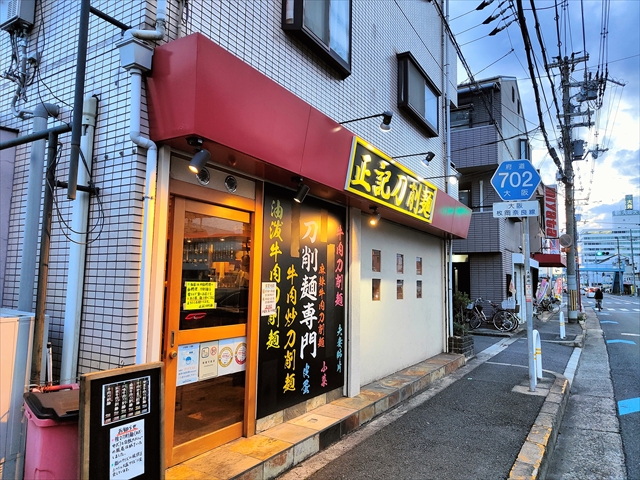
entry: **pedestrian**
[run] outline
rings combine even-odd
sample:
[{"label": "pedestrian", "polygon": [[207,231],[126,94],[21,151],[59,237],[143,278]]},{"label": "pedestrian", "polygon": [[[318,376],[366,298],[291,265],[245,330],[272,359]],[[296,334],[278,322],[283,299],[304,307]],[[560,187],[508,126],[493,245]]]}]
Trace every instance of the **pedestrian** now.
[{"label": "pedestrian", "polygon": [[602,310],[602,306],[603,294],[602,290],[599,288],[597,289],[596,290],[595,295],[594,297],[596,301],[596,309],[597,307],[600,312]]}]

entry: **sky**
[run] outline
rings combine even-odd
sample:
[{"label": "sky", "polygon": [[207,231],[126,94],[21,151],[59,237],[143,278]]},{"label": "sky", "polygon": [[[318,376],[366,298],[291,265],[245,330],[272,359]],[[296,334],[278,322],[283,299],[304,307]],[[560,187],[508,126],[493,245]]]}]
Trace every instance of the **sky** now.
[{"label": "sky", "polygon": [[[595,76],[597,71],[609,71],[602,102],[572,102],[583,110],[589,105],[594,112],[592,119],[596,126],[573,128],[573,138],[586,141],[585,150],[608,149],[574,163],[576,211],[580,218],[578,229],[611,227],[611,211],[623,209],[624,195],[634,195],[634,209],[640,210],[640,0],[527,0],[522,1],[533,52],[539,68],[538,87],[545,92],[541,103],[550,144],[558,151],[564,165],[562,149],[558,147],[559,132],[550,79],[545,71],[542,51],[535,28],[536,23],[530,4],[534,2],[548,64],[555,63],[559,55],[581,57],[587,52],[586,70]],[[476,81],[497,76],[516,77],[533,149],[531,162],[540,171],[543,183],[555,185],[557,168],[548,153],[539,125],[537,109],[520,25],[515,20],[516,0],[494,0],[482,10],[476,10],[483,0],[449,0],[449,23],[466,63]],[[561,112],[562,102],[559,68],[550,68],[550,75]],[[585,61],[576,65],[570,77],[574,83],[584,81]],[[458,83],[468,81],[468,75],[462,63],[458,61]],[[561,228],[564,232],[564,194],[559,186],[559,209],[562,213]],[[490,31],[510,23],[507,27],[493,36],[489,36]],[[487,24],[481,24],[489,17],[497,14],[498,18]],[[583,121],[587,117],[577,117],[573,123]],[[573,88],[572,95],[580,90]]]}]

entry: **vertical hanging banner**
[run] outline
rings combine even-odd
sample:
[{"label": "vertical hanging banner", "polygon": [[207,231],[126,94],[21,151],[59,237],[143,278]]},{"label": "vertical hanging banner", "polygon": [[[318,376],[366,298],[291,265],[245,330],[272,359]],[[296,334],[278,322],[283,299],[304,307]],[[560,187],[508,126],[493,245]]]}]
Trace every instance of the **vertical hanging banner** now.
[{"label": "vertical hanging banner", "polygon": [[344,317],[346,273],[346,240],[345,213],[343,209],[309,197],[301,204],[296,203],[290,190],[265,185],[262,284],[275,284],[275,311],[260,317],[257,418],[260,418],[342,386],[344,382]]},{"label": "vertical hanging banner", "polygon": [[557,201],[557,196],[556,185],[544,186],[544,226],[546,239],[557,239],[559,236],[558,232]]}]

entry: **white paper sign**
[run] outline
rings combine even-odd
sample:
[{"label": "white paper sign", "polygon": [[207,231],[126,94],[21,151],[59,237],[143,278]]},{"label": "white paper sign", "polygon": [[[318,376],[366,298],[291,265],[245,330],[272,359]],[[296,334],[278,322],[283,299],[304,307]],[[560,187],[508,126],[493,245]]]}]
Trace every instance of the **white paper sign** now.
[{"label": "white paper sign", "polygon": [[198,381],[199,351],[199,344],[190,344],[186,345],[180,345],[178,348],[178,362],[176,384],[178,386],[196,382]]},{"label": "white paper sign", "polygon": [[218,375],[218,341],[211,341],[209,342],[204,342],[200,344],[199,369],[199,380],[203,380],[215,377]]},{"label": "white paper sign", "polygon": [[261,301],[261,316],[265,316],[272,315],[276,314],[277,295],[276,286],[276,282],[262,282]]},{"label": "white paper sign", "polygon": [[110,429],[110,470],[109,468],[110,479],[126,480],[131,479],[144,474],[144,419],[142,419],[131,423],[118,426]]},{"label": "white paper sign", "polygon": [[535,217],[539,216],[539,205],[538,201],[514,201],[510,202],[495,202],[493,205],[493,218],[499,218],[526,217]]}]

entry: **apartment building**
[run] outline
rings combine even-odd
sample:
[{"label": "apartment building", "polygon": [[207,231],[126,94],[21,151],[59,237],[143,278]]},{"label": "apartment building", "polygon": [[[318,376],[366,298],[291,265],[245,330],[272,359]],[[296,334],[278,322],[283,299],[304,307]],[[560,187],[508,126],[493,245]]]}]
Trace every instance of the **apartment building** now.
[{"label": "apartment building", "polygon": [[[91,1],[63,2],[41,0],[29,18],[3,24],[1,70],[6,72],[0,102],[2,140],[55,129],[57,140],[37,139],[2,149],[12,173],[9,183],[3,175],[2,193],[11,192],[2,247],[4,266],[2,308],[34,312],[38,299],[45,301],[55,383],[76,383],[82,374],[157,361],[164,362],[165,459],[168,466],[241,436],[250,436],[320,402],[357,394],[361,386],[445,351],[451,330],[450,280],[447,266],[452,240],[466,238],[472,211],[459,202],[447,149],[446,111],[457,103],[455,52],[445,34],[441,2],[377,2],[288,0],[267,2]],[[51,231],[47,245],[47,288],[38,279],[39,235],[47,189],[51,194]],[[54,181],[45,180],[45,169],[55,164]]]}]

